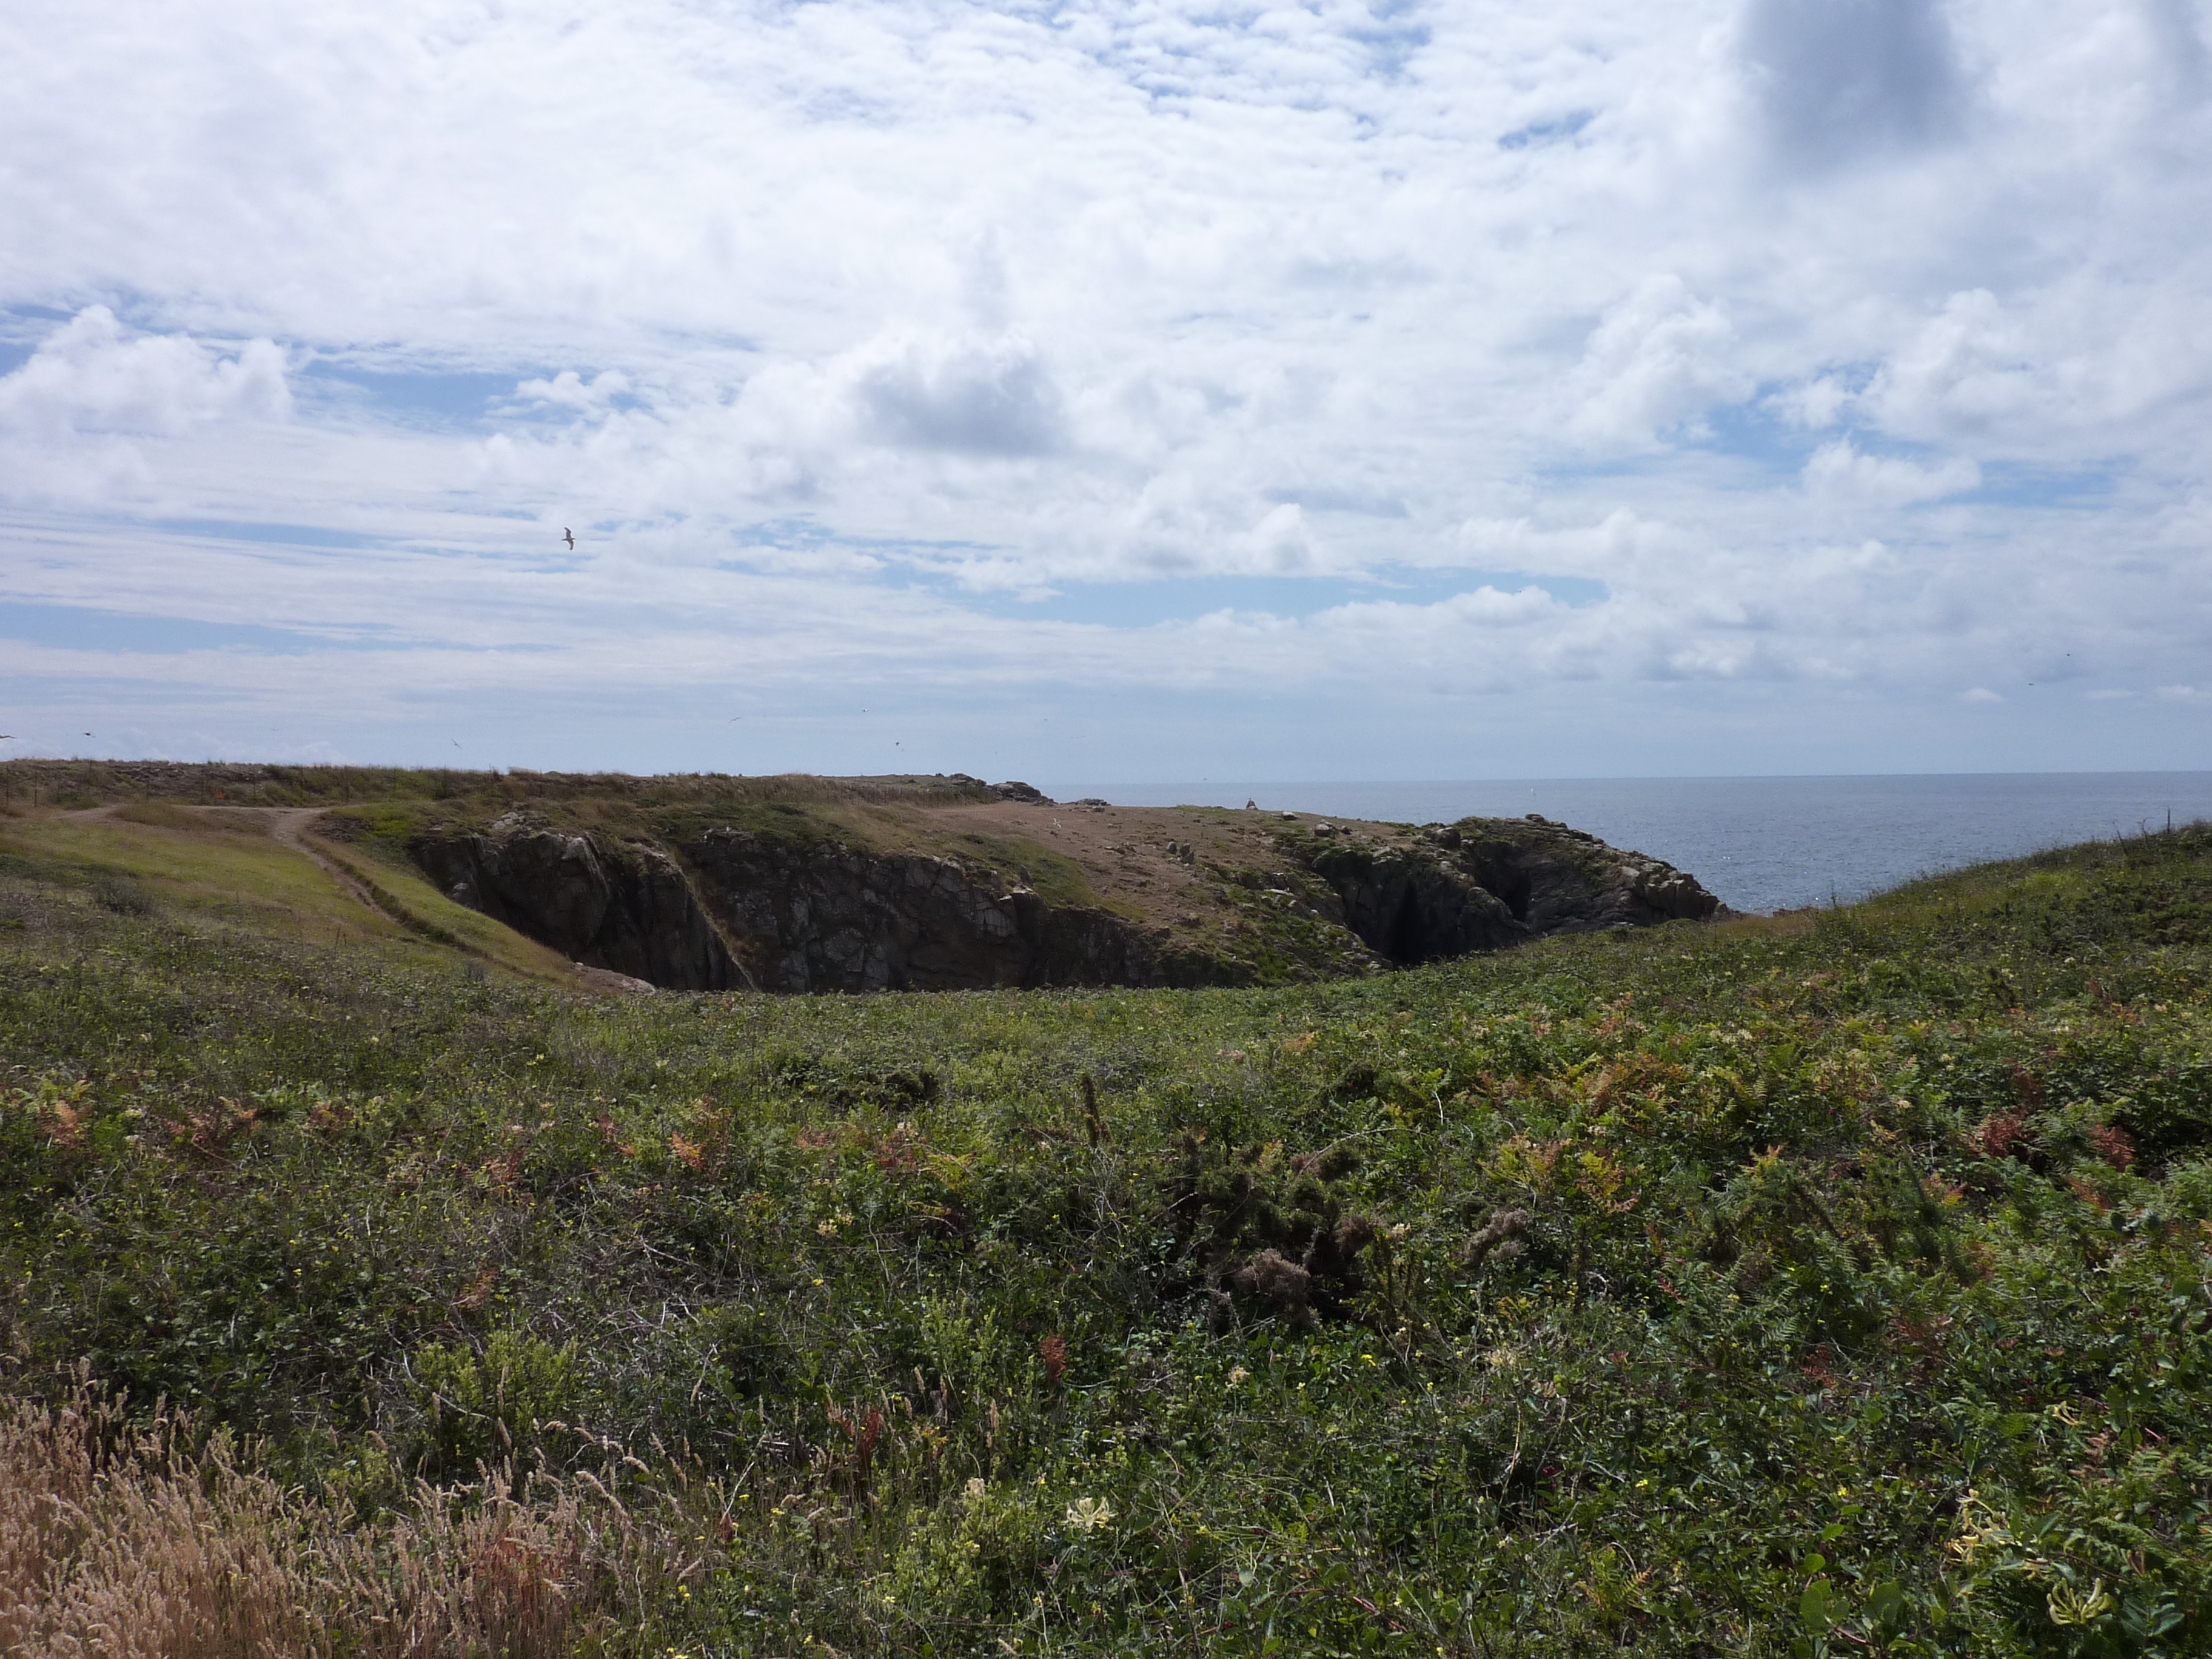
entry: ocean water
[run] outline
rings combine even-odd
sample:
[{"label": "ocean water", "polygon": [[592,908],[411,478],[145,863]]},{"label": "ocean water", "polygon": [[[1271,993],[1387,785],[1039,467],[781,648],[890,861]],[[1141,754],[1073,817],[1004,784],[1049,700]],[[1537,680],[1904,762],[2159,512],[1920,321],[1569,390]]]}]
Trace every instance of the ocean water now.
[{"label": "ocean water", "polygon": [[1735,908],[1761,911],[1854,899],[1926,874],[2063,845],[2212,817],[2212,772],[1305,783],[1217,781],[1062,787],[1062,799],[1091,793],[1130,805],[1244,805],[1391,822],[1447,822],[1472,814],[1509,817],[1535,812],[1685,868]]}]

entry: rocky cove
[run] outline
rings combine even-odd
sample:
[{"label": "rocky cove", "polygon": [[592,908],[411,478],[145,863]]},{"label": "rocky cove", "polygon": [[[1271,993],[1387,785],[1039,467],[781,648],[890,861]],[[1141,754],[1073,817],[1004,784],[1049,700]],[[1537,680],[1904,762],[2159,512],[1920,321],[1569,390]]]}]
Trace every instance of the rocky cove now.
[{"label": "rocky cove", "polygon": [[1023,784],[990,786],[960,775],[917,780],[811,780],[781,800],[757,789],[722,813],[708,805],[592,814],[545,794],[500,810],[416,811],[398,823],[339,809],[324,820],[334,837],[360,838],[371,829],[452,898],[586,965],[672,990],[803,992],[1261,984],[1367,973],[1506,947],[1548,935],[1711,919],[1724,908],[1686,872],[1537,817],[1425,826],[1334,823],[1307,814],[1054,803]]}]

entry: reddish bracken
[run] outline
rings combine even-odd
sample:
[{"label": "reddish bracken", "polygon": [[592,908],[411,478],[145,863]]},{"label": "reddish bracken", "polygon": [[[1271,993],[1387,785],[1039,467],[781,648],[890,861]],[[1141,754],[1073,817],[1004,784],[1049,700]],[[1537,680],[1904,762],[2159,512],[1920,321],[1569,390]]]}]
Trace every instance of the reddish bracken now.
[{"label": "reddish bracken", "polygon": [[2088,1130],[2088,1139],[2100,1157],[2115,1169],[2124,1170],[2131,1166],[2136,1158],[2136,1148],[2130,1137],[2122,1128],[2109,1125],[2099,1125]]},{"label": "reddish bracken", "polygon": [[1064,1338],[1057,1334],[1046,1336],[1039,1342],[1039,1352],[1046,1370],[1048,1383],[1057,1386],[1065,1372],[1066,1359],[1066,1345]]},{"label": "reddish bracken", "polygon": [[1970,1147],[1985,1157],[2002,1158],[2011,1156],[2024,1127],[2024,1114],[2015,1111],[1990,1116],[1968,1131],[1966,1138]]}]

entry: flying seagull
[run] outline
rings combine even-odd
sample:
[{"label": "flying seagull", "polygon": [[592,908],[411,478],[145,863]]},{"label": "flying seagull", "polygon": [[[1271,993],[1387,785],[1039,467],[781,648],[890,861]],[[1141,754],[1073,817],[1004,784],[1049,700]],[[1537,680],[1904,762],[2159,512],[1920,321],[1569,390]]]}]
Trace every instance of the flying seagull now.
[{"label": "flying seagull", "polygon": [[569,549],[573,550],[576,542],[572,529],[564,526],[564,538]]}]

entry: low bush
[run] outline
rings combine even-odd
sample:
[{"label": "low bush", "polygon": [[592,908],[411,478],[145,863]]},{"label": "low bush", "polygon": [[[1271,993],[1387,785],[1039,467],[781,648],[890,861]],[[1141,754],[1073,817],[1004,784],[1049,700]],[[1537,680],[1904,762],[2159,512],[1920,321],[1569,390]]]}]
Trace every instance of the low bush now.
[{"label": "low bush", "polygon": [[363,1651],[516,1651],[780,1656],[858,1653],[2195,1655],[2212,1642],[2212,1144],[2201,1131],[2212,1057],[2212,844],[2193,830],[1960,873],[1841,911],[1570,940],[1359,981],[1274,990],[591,1001],[398,946],[324,950],[93,905],[30,861],[0,867],[0,1374],[15,1396],[0,1485],[0,1651],[60,1651],[105,1619],[149,1652]]}]

